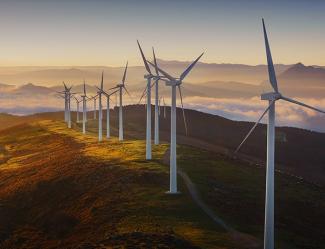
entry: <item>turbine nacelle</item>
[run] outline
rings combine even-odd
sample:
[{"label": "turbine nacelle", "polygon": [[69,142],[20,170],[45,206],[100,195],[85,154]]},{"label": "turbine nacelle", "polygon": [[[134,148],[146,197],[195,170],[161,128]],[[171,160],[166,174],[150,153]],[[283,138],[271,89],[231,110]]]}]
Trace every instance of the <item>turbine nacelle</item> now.
[{"label": "turbine nacelle", "polygon": [[261,95],[261,100],[265,100],[274,101],[282,98],[282,95],[280,93],[276,92],[272,92],[268,93],[265,93]]},{"label": "turbine nacelle", "polygon": [[144,77],[146,79],[151,79],[155,77],[154,75],[150,74],[145,74]]},{"label": "turbine nacelle", "polygon": [[182,83],[182,81],[177,79],[173,80],[166,80],[165,82],[166,86],[180,86]]}]

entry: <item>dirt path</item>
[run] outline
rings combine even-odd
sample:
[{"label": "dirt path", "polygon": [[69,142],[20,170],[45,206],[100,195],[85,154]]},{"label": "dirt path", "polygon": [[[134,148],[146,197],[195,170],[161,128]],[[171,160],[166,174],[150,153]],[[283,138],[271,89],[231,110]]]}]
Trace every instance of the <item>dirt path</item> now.
[{"label": "dirt path", "polygon": [[178,175],[180,175],[184,181],[191,196],[195,202],[211,219],[216,223],[222,227],[228,232],[234,232],[234,229],[233,229],[228,225],[209,208],[202,200],[195,186],[187,174],[181,170],[178,170]]},{"label": "dirt path", "polygon": [[260,248],[262,244],[258,239],[253,236],[239,232],[234,229],[224,222],[221,218],[216,215],[212,209],[208,207],[204,201],[201,198],[195,185],[191,180],[187,174],[181,170],[178,170],[178,175],[181,176],[184,181],[187,188],[192,198],[197,205],[201,208],[203,212],[207,215],[218,225],[225,229],[230,235],[230,237],[234,239],[238,244],[244,248],[249,248],[251,249],[256,248]]},{"label": "dirt path", "polygon": [[[178,168],[178,174],[183,180],[193,200],[201,209],[205,214],[219,226],[220,226],[228,232],[230,237],[242,248],[256,249],[261,248],[263,243],[255,237],[248,234],[242,233],[236,230],[229,225],[212,210],[201,198],[198,190],[195,185],[187,174],[187,173]],[[169,165],[169,150],[167,150],[163,158],[164,164]]]}]

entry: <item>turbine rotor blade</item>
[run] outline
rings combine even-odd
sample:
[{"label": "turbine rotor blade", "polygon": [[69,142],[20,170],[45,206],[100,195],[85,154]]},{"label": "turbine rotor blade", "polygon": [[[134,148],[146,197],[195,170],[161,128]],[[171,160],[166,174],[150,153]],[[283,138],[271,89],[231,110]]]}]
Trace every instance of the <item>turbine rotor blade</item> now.
[{"label": "turbine rotor blade", "polygon": [[109,87],[108,91],[111,90],[119,88],[119,86],[114,86],[116,87],[110,88]]},{"label": "turbine rotor blade", "polygon": [[235,151],[235,153],[237,153],[248,138],[255,129],[265,115],[272,105],[273,103],[274,105],[275,101],[274,99],[265,110],[258,120],[256,122],[249,132],[248,133],[240,144]]},{"label": "turbine rotor blade", "polygon": [[192,69],[199,60],[203,55],[205,53],[202,53],[198,58],[191,63],[185,71],[181,74],[180,78],[181,82]]},{"label": "turbine rotor blade", "polygon": [[137,39],[137,42],[141,55],[146,69],[149,74],[151,75],[151,71],[146,59],[141,47],[139,42]]},{"label": "turbine rotor blade", "polygon": [[107,93],[107,92],[103,90],[102,93],[107,97],[109,97],[114,94],[118,91],[120,90],[116,90],[110,93]]},{"label": "turbine rotor blade", "polygon": [[113,93],[107,94],[110,96],[118,92],[120,90],[116,90],[112,92]]},{"label": "turbine rotor blade", "polygon": [[153,52],[153,56],[154,62],[155,68],[154,66],[156,73],[156,75],[159,76],[159,72],[157,68],[157,63],[155,53],[154,47],[152,47]]},{"label": "turbine rotor blade", "polygon": [[272,57],[270,48],[267,34],[265,26],[264,19],[262,19],[263,26],[263,30],[265,43],[266,53],[268,66],[269,80],[272,86],[272,88],[276,91],[274,92],[278,92],[278,89],[276,76],[274,67]]},{"label": "turbine rotor blade", "polygon": [[156,66],[152,63],[149,61],[147,61],[148,63],[154,67],[156,67],[159,72],[161,73],[167,78],[171,81],[174,81],[175,79],[175,78],[168,74],[168,73],[161,69],[157,66]]},{"label": "turbine rotor blade", "polygon": [[122,82],[123,87],[125,82],[126,76],[128,65],[128,61],[127,61],[123,76],[122,81]]},{"label": "turbine rotor blade", "polygon": [[138,104],[140,104],[142,99],[146,96],[147,88],[147,84],[139,100]]},{"label": "turbine rotor blade", "polygon": [[102,92],[104,91],[100,88],[96,86],[95,87],[99,90],[97,91]]},{"label": "turbine rotor blade", "polygon": [[133,97],[132,96],[129,92],[125,86],[123,86],[124,89],[131,99],[133,102]]},{"label": "turbine rotor blade", "polygon": [[186,136],[188,135],[188,129],[187,122],[186,118],[183,104],[183,100],[182,93],[180,85],[178,85],[178,87],[181,103],[182,111],[183,115],[183,119],[184,123]]},{"label": "turbine rotor blade", "polygon": [[325,111],[311,106],[295,100],[293,99],[292,99],[282,96],[281,99],[282,99],[289,102],[305,107],[321,113],[324,113],[325,115]]},{"label": "turbine rotor blade", "polygon": [[103,78],[104,72],[102,71],[101,85],[101,90],[103,90]]}]

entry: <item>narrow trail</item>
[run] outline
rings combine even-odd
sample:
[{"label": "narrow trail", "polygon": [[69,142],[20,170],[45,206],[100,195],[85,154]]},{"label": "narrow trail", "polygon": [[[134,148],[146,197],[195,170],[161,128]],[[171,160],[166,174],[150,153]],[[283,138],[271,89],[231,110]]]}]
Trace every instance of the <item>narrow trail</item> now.
[{"label": "narrow trail", "polygon": [[178,171],[178,175],[181,176],[192,198],[196,204],[200,207],[202,211],[212,219],[216,224],[220,226],[227,231],[234,240],[240,245],[245,248],[253,249],[261,248],[262,244],[262,242],[257,239],[257,238],[248,234],[242,233],[234,229],[223,221],[220,217],[216,215],[212,209],[208,207],[206,203],[202,200],[195,185],[191,180],[187,174],[183,171],[179,169]]},{"label": "narrow trail", "polygon": [[216,223],[220,226],[224,228],[227,232],[235,232],[235,230],[228,225],[209,208],[202,200],[195,186],[187,174],[181,170],[178,170],[178,175],[180,175],[184,181],[190,194],[192,198],[199,207]]},{"label": "narrow trail", "polygon": [[[253,236],[248,234],[242,233],[236,230],[229,225],[221,218],[217,215],[215,213],[201,198],[198,190],[195,185],[187,174],[187,173],[178,168],[177,173],[183,180],[193,200],[201,209],[205,214],[213,220],[213,222],[222,227],[225,231],[229,233],[230,237],[243,248],[255,249],[262,248],[263,242]],[[169,150],[167,150],[163,158],[164,164],[169,165]]]}]

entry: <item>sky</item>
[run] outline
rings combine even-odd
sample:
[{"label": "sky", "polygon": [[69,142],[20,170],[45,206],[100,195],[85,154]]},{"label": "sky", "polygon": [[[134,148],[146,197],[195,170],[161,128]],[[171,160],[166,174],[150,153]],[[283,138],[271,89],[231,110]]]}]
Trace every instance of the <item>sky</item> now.
[{"label": "sky", "polygon": [[166,0],[162,1],[132,0],[91,0],[59,0],[55,1],[41,0],[0,0],[0,7],[0,66],[122,66],[128,60],[130,65],[142,65],[135,39],[140,40],[145,52],[151,53],[151,46],[155,46],[157,57],[168,60],[192,60],[202,52],[205,52],[202,62],[218,63],[265,64],[265,55],[262,31],[261,18],[265,18],[275,64],[276,63],[292,64],[299,62],[309,65],[325,65],[325,34],[324,30],[325,20],[325,1],[317,0],[277,1],[249,0]]}]

